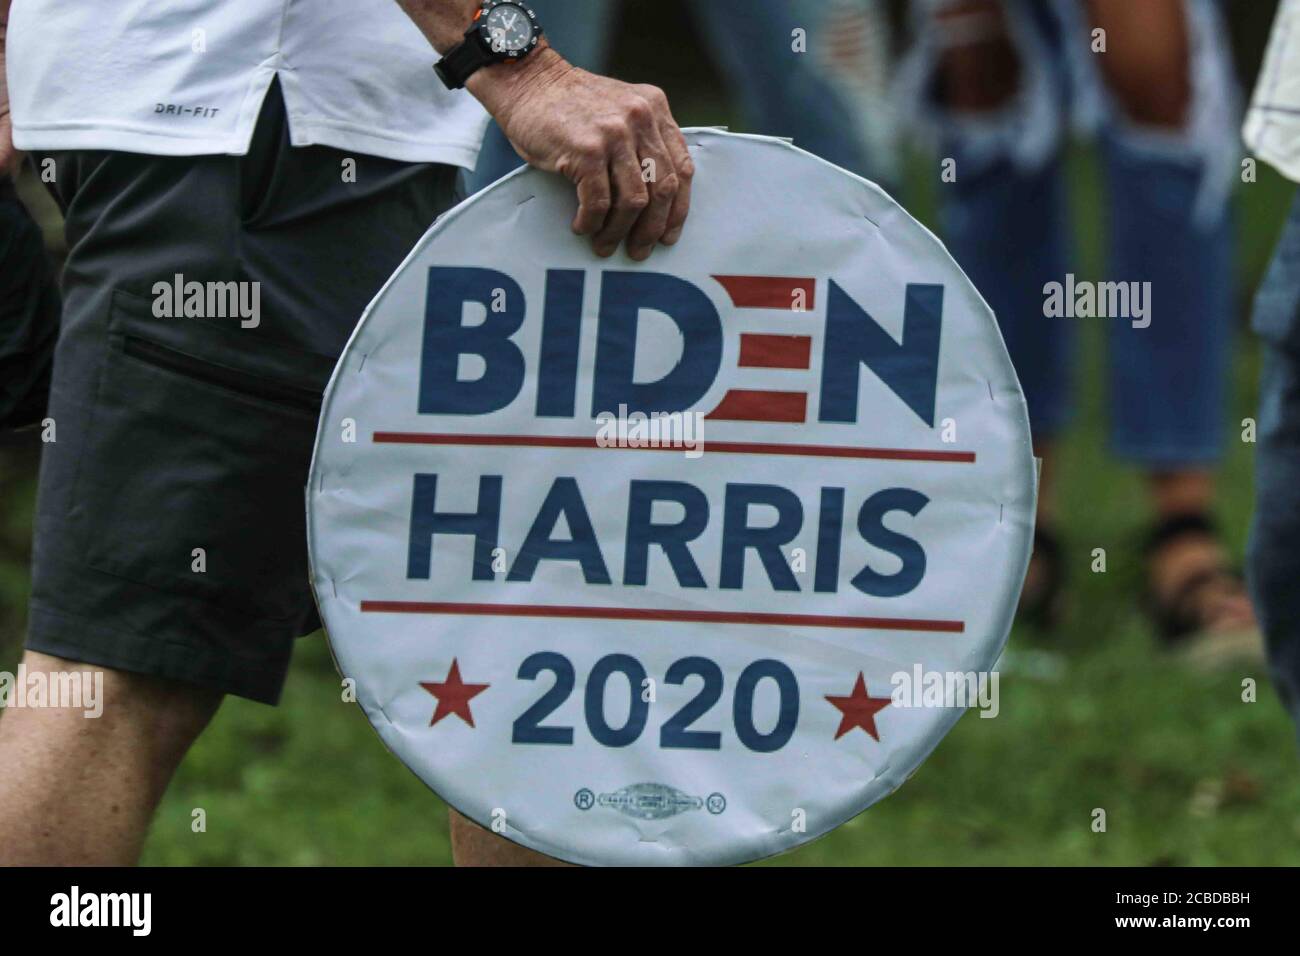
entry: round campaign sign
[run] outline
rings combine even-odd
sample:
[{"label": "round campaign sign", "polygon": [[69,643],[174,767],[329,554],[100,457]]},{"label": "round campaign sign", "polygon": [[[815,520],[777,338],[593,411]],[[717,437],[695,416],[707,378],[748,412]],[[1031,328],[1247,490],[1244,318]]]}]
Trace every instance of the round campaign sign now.
[{"label": "round campaign sign", "polygon": [[313,585],[339,669],[387,746],[452,807],[508,839],[564,860],[593,864],[722,864],[754,860],[815,839],[901,786],[985,686],[1007,636],[1030,552],[1036,482],[1025,403],[990,310],[937,240],[879,188],[780,140],[701,129],[685,131],[697,166],[692,213],[680,243],[636,264],[622,253],[603,261],[571,230],[575,190],[560,177],[522,169],[444,215],[372,302],[340,360],[324,401],[308,494]]}]

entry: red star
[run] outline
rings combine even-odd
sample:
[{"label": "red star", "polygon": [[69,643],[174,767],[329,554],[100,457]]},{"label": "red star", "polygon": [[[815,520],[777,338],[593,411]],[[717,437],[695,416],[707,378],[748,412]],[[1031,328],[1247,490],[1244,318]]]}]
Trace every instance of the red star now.
[{"label": "red star", "polygon": [[442,682],[420,682],[420,686],[437,698],[438,704],[429,725],[432,726],[448,715],[455,714],[459,716],[471,727],[475,726],[469,704],[470,699],[487,689],[490,684],[466,684],[462,681],[457,660],[453,659],[447,678]]},{"label": "red star", "polygon": [[876,698],[868,696],[863,675],[860,671],[850,696],[826,695],[826,699],[843,713],[835,737],[836,741],[855,727],[861,727],[874,739],[879,741],[874,715],[892,702],[890,698]]}]

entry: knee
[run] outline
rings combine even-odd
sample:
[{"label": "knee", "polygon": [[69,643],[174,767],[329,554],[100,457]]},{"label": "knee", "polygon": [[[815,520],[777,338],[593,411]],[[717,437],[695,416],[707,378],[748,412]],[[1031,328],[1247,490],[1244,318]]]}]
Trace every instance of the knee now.
[{"label": "knee", "polygon": [[[160,793],[182,758],[217,710],[224,695],[204,688],[110,668],[81,663],[29,650],[22,659],[27,674],[43,673],[51,687],[61,679],[59,675],[79,674],[84,708],[43,711],[48,718],[42,733],[58,738],[71,751],[84,746],[120,758],[151,778],[153,789]],[[81,720],[88,709],[96,719]]]},{"label": "knee", "polygon": [[1143,125],[1174,128],[1183,127],[1191,104],[1191,59],[1188,16],[1184,0],[1148,0],[1140,4],[1128,0],[1090,0],[1092,25],[1105,31],[1107,44],[1104,52],[1093,53],[1104,81],[1118,106],[1131,121]]},{"label": "knee", "polygon": [[954,5],[935,17],[931,25],[944,48],[939,64],[936,90],[939,101],[946,107],[958,112],[978,112],[995,110],[1009,103],[1019,89],[1021,66],[1019,55],[1007,31],[1001,3],[996,0],[970,0],[966,3]]},{"label": "knee", "polygon": [[1184,126],[1190,106],[1191,94],[1187,63],[1172,59],[1158,59],[1139,56],[1113,56],[1107,53],[1102,72],[1113,98],[1128,119],[1140,125],[1176,129]]},{"label": "knee", "polygon": [[511,842],[506,839],[479,826],[449,807],[449,820],[453,859],[457,866],[466,867],[497,866],[528,867],[550,867],[567,866],[563,862]]},{"label": "knee", "polygon": [[105,674],[104,687],[105,711],[124,734],[134,738],[152,753],[154,765],[168,778],[190,747],[214,716],[223,698],[221,693],[193,685],[109,669]]}]

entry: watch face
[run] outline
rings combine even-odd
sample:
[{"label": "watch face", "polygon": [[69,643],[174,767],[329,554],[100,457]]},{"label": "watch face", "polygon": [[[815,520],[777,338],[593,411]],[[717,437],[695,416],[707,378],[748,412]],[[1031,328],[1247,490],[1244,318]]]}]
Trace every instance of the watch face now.
[{"label": "watch face", "polygon": [[521,6],[511,3],[503,3],[490,10],[486,17],[485,27],[492,50],[497,53],[518,53],[528,48],[533,37],[533,23],[527,11]]}]

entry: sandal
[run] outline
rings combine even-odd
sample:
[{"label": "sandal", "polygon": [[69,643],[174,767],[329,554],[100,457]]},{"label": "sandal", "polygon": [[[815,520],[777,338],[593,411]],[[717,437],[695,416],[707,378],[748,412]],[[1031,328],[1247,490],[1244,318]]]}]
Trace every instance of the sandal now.
[{"label": "sandal", "polygon": [[[1143,605],[1165,647],[1184,649],[1195,656],[1209,658],[1259,653],[1260,648],[1258,629],[1252,624],[1242,627],[1216,627],[1216,619],[1211,610],[1217,592],[1221,599],[1245,599],[1247,594],[1243,576],[1226,565],[1216,563],[1191,572],[1168,593],[1161,595],[1149,581]],[[1148,534],[1143,553],[1149,568],[1157,553],[1179,539],[1194,537],[1217,540],[1218,536],[1214,522],[1204,513],[1187,513],[1159,521]],[[1192,645],[1208,645],[1199,649]]]}]

